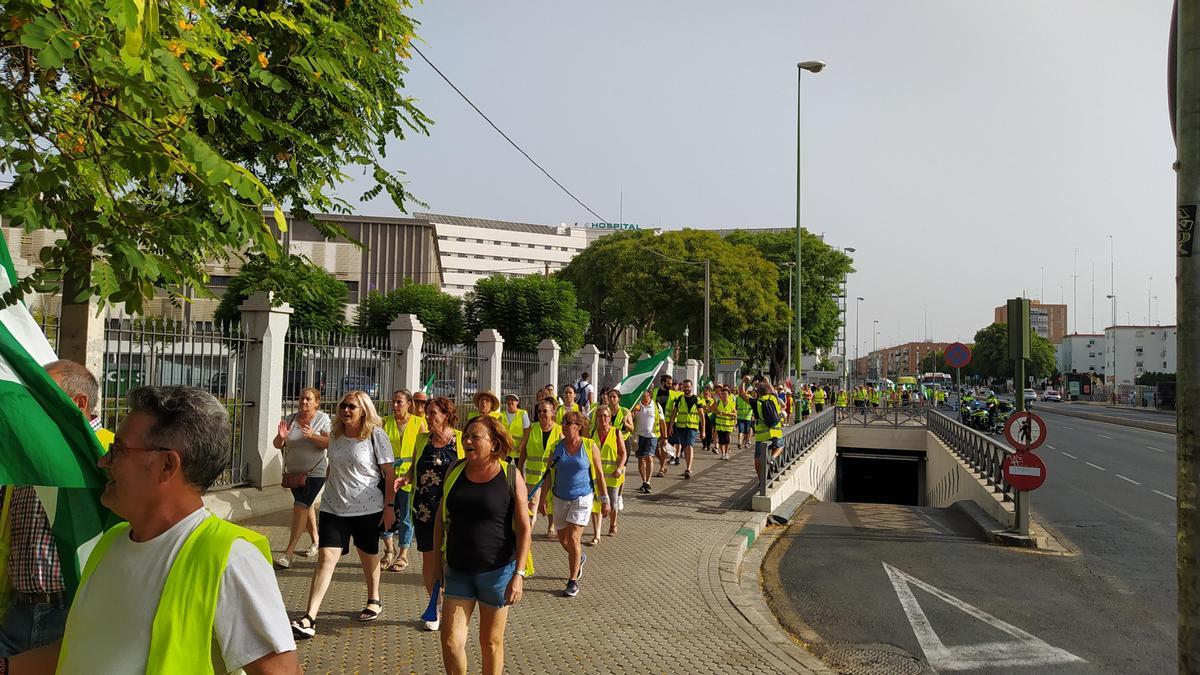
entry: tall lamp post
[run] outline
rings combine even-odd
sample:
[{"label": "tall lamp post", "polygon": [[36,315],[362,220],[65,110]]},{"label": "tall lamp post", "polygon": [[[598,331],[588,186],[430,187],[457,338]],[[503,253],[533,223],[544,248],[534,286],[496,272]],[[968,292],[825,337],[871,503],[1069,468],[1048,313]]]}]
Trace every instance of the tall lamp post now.
[{"label": "tall lamp post", "polygon": [[879,380],[880,378],[880,366],[877,346],[879,334],[878,328],[879,320],[873,320],[873,343],[871,357],[876,366],[874,379]]},{"label": "tall lamp post", "polygon": [[802,319],[802,284],[800,277],[802,266],[801,190],[801,131],[802,127],[801,106],[801,88],[802,72],[807,71],[815,74],[824,69],[825,63],[818,61],[805,61],[797,64],[797,144],[796,159],[797,163],[796,180],[796,262],[797,290],[795,302],[796,339],[797,382],[803,380]]},{"label": "tall lamp post", "polygon": [[[789,380],[792,375],[792,326],[789,322],[788,329],[786,355],[786,363],[784,377],[785,380]],[[796,262],[785,262],[781,264],[788,269],[788,279],[789,283],[788,290],[788,301],[789,307],[792,307],[793,289],[793,275]]]},{"label": "tall lamp post", "polygon": [[856,347],[855,356],[855,374],[857,378],[857,363],[860,357],[859,348],[860,344],[859,339],[859,331],[861,302],[865,299],[862,297],[856,297],[856,324],[855,343]]},{"label": "tall lamp post", "polygon": [[1114,404],[1119,392],[1119,381],[1117,373],[1117,345],[1118,331],[1116,327],[1117,323],[1117,296],[1114,294],[1110,294],[1106,297],[1111,300],[1112,308],[1112,322],[1113,338],[1112,343],[1113,365],[1113,386]]},{"label": "tall lamp post", "polygon": [[[848,330],[847,319],[848,308],[847,275],[843,275],[841,294],[841,308],[842,312],[841,331],[841,344],[843,367],[843,390],[848,390],[850,377],[849,370],[849,355],[847,343]],[[856,252],[855,247],[843,247],[843,252],[850,254]]]}]

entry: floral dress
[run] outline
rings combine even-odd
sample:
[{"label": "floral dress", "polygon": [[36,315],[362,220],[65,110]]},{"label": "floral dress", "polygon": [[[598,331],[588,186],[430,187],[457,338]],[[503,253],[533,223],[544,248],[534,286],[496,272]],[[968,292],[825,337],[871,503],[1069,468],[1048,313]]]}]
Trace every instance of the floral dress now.
[{"label": "floral dress", "polygon": [[449,469],[458,459],[456,438],[452,435],[449,442],[443,446],[435,446],[431,440],[423,450],[416,464],[414,474],[415,478],[413,516],[416,522],[432,527],[436,513],[441,501],[443,480]]}]

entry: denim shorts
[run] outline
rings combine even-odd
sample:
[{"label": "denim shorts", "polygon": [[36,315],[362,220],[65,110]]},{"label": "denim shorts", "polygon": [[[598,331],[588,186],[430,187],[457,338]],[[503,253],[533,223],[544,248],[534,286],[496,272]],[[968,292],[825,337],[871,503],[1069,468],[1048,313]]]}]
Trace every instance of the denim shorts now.
[{"label": "denim shorts", "polygon": [[482,604],[498,609],[504,607],[507,588],[515,572],[515,561],[510,561],[506,566],[497,569],[475,574],[458,572],[447,565],[444,571],[444,592],[446,597],[477,601]]},{"label": "denim shorts", "polygon": [[674,431],[674,445],[679,449],[688,446],[694,446],[699,434],[697,429],[685,429],[676,427]]},{"label": "denim shorts", "polygon": [[654,456],[656,450],[658,439],[655,437],[645,437],[639,436],[636,454],[637,458]]},{"label": "denim shorts", "polygon": [[755,441],[755,449],[756,457],[762,458],[766,455],[770,454],[773,450],[782,446],[781,438],[772,438],[767,441]]},{"label": "denim shorts", "polygon": [[743,434],[750,433],[752,429],[752,420],[746,420],[739,419],[737,422],[737,430],[739,434]]}]

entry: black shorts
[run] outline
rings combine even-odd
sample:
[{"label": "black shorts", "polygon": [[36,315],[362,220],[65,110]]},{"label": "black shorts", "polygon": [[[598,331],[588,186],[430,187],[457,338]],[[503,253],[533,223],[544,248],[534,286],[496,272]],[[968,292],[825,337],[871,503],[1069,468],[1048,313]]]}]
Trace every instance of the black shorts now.
[{"label": "black shorts", "polygon": [[414,519],[413,526],[418,551],[423,552],[430,552],[434,550],[434,525],[432,522],[428,523],[423,523]]},{"label": "black shorts", "polygon": [[730,442],[731,432],[729,431],[719,430],[716,432],[719,445],[728,445]]},{"label": "black shorts", "polygon": [[349,552],[352,539],[356,548],[369,555],[378,554],[381,529],[382,511],[374,514],[354,516],[340,516],[332,513],[321,511],[318,517],[318,537],[321,547],[340,547],[343,555]]},{"label": "black shorts", "polygon": [[295,504],[307,507],[311,507],[326,481],[326,477],[318,477],[308,476],[305,485],[291,489]]}]

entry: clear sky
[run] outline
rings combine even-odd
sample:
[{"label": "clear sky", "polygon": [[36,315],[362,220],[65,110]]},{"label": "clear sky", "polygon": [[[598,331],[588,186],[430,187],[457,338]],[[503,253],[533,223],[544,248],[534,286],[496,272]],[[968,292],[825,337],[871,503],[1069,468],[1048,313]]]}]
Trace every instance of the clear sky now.
[{"label": "clear sky", "polygon": [[[870,347],[872,320],[879,320],[879,346],[926,336],[926,307],[934,340],[967,339],[992,320],[994,307],[1020,294],[1071,305],[1068,329],[1092,330],[1092,267],[1095,263],[1095,330],[1111,324],[1109,234],[1114,234],[1119,323],[1145,323],[1151,275],[1160,323],[1174,323],[1174,156],[1166,100],[1166,59],[1171,0],[1009,0],[998,2],[947,0],[716,3],[707,0],[434,2],[416,7],[422,51],[518,143],[604,219],[670,228],[794,226],[796,184],[796,62],[815,58],[829,64],[820,75],[803,74],[803,224],[835,245],[857,248],[849,295],[863,296],[860,341]],[[408,173],[409,187],[433,212],[540,223],[591,222],[596,219],[555,187],[490,128],[415,56],[406,88],[436,122],[430,137],[394,142],[386,163]],[[384,198],[359,205],[365,215],[397,215],[395,206]],[[1075,312],[1072,273],[1078,247],[1078,308]],[[854,340],[853,301],[848,326]]]}]

